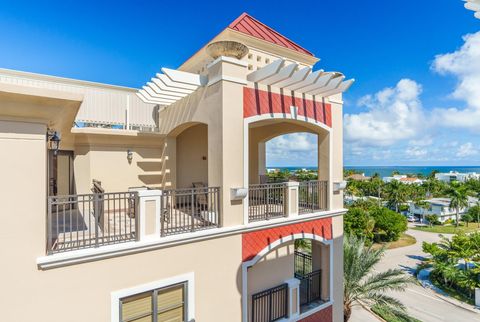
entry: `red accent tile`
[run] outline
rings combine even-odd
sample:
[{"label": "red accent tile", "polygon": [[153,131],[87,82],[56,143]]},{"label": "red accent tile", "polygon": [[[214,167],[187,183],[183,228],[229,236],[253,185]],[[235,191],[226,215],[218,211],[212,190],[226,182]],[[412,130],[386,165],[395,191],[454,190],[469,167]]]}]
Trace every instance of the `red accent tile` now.
[{"label": "red accent tile", "polygon": [[244,87],[244,118],[259,115],[277,113],[290,114],[290,106],[295,105],[298,109],[298,115],[308,117],[331,127],[332,123],[331,114],[331,104],[327,104],[307,99],[296,97],[292,97],[291,95],[279,94],[265,91],[252,88]]},{"label": "red accent tile", "polygon": [[332,218],[322,218],[322,219],[276,227],[273,228],[255,231],[242,234],[242,261],[244,262],[252,259],[262,250],[270,244],[283,237],[299,233],[309,233],[318,235],[328,240],[332,238]]},{"label": "red accent tile", "polygon": [[237,31],[254,37],[271,43],[291,49],[308,55],[313,56],[313,54],[304,48],[300,46],[286,37],[264,24],[254,18],[246,13],[243,13],[234,21],[230,24],[228,28],[232,29]]},{"label": "red accent tile", "polygon": [[332,306],[330,306],[326,308],[301,320],[298,321],[300,322],[331,322],[333,321],[333,317]]}]

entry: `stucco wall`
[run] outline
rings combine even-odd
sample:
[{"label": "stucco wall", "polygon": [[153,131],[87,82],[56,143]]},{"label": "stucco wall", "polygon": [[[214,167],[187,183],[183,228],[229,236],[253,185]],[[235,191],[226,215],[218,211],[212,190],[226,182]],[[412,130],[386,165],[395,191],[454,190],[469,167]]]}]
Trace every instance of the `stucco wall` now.
[{"label": "stucco wall", "polygon": [[[92,179],[100,180],[106,192],[116,192],[127,191],[129,187],[148,186],[157,187],[161,187],[163,183],[163,175],[164,169],[161,161],[162,153],[162,147],[157,143],[148,142],[138,138],[136,141],[130,142],[121,137],[114,137],[108,142],[91,142],[87,144],[83,143],[77,144],[74,149],[74,167],[76,193],[91,193]],[[131,164],[127,159],[127,153],[128,149],[132,152],[133,156]],[[163,139],[159,138],[157,142],[162,143]]]},{"label": "stucco wall", "polygon": [[177,188],[188,188],[192,187],[193,182],[201,182],[208,185],[208,127],[203,124],[197,124],[183,131],[176,139],[176,163],[177,175],[176,180]]}]

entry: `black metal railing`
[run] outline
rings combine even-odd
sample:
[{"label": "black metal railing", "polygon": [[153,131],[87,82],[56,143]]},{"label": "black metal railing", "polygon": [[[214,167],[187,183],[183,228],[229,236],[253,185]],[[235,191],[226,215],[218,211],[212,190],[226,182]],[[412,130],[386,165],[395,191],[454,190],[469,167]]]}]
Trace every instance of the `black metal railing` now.
[{"label": "black metal railing", "polygon": [[295,273],[295,277],[300,280],[300,290],[299,288],[300,296],[300,305],[307,305],[313,302],[321,300],[321,270],[317,270],[307,274],[303,275]]},{"label": "black metal railing", "polygon": [[295,251],[294,256],[294,265],[295,273],[303,276],[312,272],[313,268],[312,260],[312,256],[308,254],[299,251]]},{"label": "black metal railing", "polygon": [[161,204],[161,235],[164,236],[196,231],[205,229],[221,227],[220,216],[220,187],[201,187],[199,188],[194,188],[167,190],[162,191]]},{"label": "black metal railing", "polygon": [[299,213],[302,214],[328,210],[328,181],[305,181],[299,183]]},{"label": "black metal railing", "polygon": [[117,193],[102,193],[56,196],[49,196],[47,200],[47,254],[55,253],[85,248],[98,247],[102,245],[119,243],[135,240],[138,225],[137,206],[137,192],[119,192]]},{"label": "black metal railing", "polygon": [[286,216],[286,207],[287,203],[285,199],[287,198],[287,185],[284,183],[270,183],[266,184],[257,184],[249,186],[249,222],[264,220]]},{"label": "black metal railing", "polygon": [[286,283],[252,295],[252,317],[251,322],[273,322],[288,317],[288,285]]}]

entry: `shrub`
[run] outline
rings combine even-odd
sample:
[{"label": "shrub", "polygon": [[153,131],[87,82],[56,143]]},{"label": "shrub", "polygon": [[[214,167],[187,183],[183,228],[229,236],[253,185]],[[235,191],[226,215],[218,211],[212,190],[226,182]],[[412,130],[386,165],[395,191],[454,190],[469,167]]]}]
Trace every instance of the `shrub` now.
[{"label": "shrub", "polygon": [[367,211],[361,208],[353,207],[352,206],[344,216],[344,229],[345,233],[349,235],[353,235],[359,238],[364,238],[370,242],[370,244],[373,239],[373,233],[374,223],[373,218],[369,215]]},{"label": "shrub", "polygon": [[398,240],[402,233],[404,233],[407,229],[407,220],[404,216],[386,208],[378,208],[371,211],[371,215],[375,221],[375,225],[374,230],[376,237],[377,241],[383,241],[387,242],[394,241]]},{"label": "shrub", "polygon": [[426,215],[425,218],[429,223],[431,225],[439,225],[440,223],[440,221],[439,221],[437,216],[433,214],[429,214],[431,215]]}]

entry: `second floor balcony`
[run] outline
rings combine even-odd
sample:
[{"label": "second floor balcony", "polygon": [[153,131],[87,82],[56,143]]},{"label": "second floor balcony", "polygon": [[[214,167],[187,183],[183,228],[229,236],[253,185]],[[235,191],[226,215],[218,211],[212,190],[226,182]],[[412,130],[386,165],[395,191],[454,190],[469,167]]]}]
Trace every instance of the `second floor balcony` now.
[{"label": "second floor balcony", "polygon": [[[46,249],[47,255],[90,248],[97,248],[108,245],[149,240],[156,240],[175,235],[184,235],[186,239],[190,233],[222,228],[224,215],[221,210],[221,200],[222,196],[220,187],[207,187],[200,184],[193,188],[157,190],[144,188],[132,188],[124,192],[104,193],[97,185],[96,193],[48,197]],[[286,219],[299,216],[324,212],[328,209],[328,181],[307,181],[303,182],[269,183],[251,185],[248,190],[248,221],[243,224],[246,226],[281,218]]]}]

